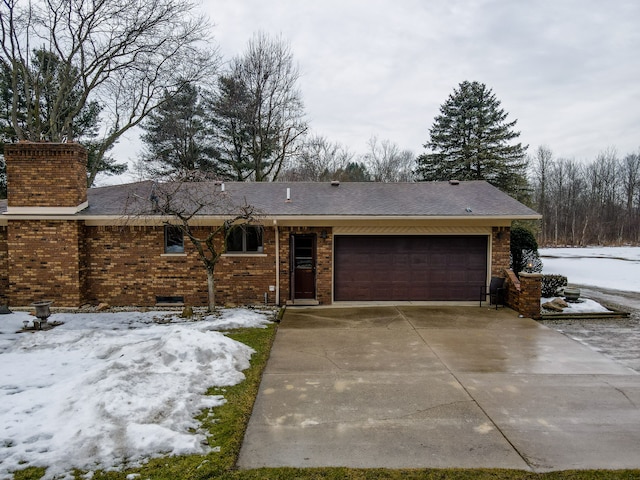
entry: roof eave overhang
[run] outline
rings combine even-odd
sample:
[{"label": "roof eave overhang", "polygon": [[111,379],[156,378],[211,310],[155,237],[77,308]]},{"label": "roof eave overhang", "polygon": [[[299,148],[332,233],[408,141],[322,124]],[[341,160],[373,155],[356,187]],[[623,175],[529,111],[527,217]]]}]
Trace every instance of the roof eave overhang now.
[{"label": "roof eave overhang", "polygon": [[[439,215],[425,216],[409,215],[403,216],[397,215],[265,215],[260,217],[259,222],[265,225],[296,226],[325,226],[363,224],[424,224],[428,223],[447,224],[469,224],[503,226],[509,226],[513,220],[540,220],[543,216],[536,214],[532,215]],[[112,215],[38,215],[8,214],[0,215],[0,225],[7,225],[9,220],[68,220],[83,221],[88,226],[113,225],[160,225],[174,222],[174,216],[134,216]],[[202,215],[193,219],[192,224],[197,225],[219,225],[229,217],[217,215]]]}]

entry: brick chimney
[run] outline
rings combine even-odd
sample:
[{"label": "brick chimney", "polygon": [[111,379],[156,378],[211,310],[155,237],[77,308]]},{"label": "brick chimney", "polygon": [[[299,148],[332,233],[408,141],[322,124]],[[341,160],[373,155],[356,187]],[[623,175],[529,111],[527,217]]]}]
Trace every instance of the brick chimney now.
[{"label": "brick chimney", "polygon": [[48,143],[20,142],[16,144],[5,145],[5,154],[7,177],[8,213],[28,214],[32,213],[49,214],[73,214],[87,207],[87,193],[86,174],[87,150],[78,143]]},{"label": "brick chimney", "polygon": [[84,302],[85,264],[84,239],[84,221],[74,215],[88,206],[87,199],[86,168],[87,150],[77,143],[46,143],[21,142],[4,147],[7,175],[8,207],[4,215],[7,221],[6,243],[7,247],[7,279],[1,279],[0,284],[8,285],[8,297],[12,305],[26,306],[35,301],[47,299],[55,302],[55,306],[79,306]]}]

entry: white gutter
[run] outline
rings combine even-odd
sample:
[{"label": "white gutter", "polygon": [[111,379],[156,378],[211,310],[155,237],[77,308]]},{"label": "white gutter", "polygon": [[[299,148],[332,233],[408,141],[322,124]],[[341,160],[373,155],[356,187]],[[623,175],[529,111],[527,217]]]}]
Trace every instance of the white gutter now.
[{"label": "white gutter", "polygon": [[275,304],[280,307],[280,270],[279,266],[280,260],[280,251],[279,232],[279,228],[277,224],[277,220],[274,219],[275,241],[275,290]]},{"label": "white gutter", "polygon": [[[537,213],[533,215],[440,215],[426,216],[412,215],[294,215],[290,216],[284,215],[266,215],[261,217],[262,222],[275,221],[289,223],[302,221],[315,223],[320,222],[351,221],[398,221],[469,220],[538,220],[543,217]],[[83,220],[87,222],[116,223],[148,223],[168,221],[175,218],[167,215],[134,215],[130,216],[116,215],[94,215],[78,214],[73,216],[61,215],[56,216],[60,219]],[[191,223],[198,225],[214,223],[221,223],[229,217],[222,215],[197,215]],[[9,215],[3,214],[16,219],[36,219],[37,215]],[[47,215],[47,219],[52,218]]]}]

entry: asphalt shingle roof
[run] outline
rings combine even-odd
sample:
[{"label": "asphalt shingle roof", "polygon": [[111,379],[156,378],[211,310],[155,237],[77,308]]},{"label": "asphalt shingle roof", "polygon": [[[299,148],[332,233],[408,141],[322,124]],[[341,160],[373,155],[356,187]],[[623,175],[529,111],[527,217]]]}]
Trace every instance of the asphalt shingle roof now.
[{"label": "asphalt shingle roof", "polygon": [[[226,196],[238,205],[245,201],[267,216],[300,216],[427,217],[453,216],[458,217],[476,217],[491,216],[515,218],[539,217],[537,213],[484,181],[468,181],[453,185],[447,182],[391,183],[367,183],[345,182],[333,187],[332,183],[282,182],[228,182],[224,184]],[[147,203],[153,192],[165,187],[154,186],[152,181],[131,184],[94,188],[88,191],[89,207],[81,212],[79,216],[122,215],[126,208],[130,211],[135,202]],[[198,182],[180,186],[186,192],[219,192],[222,186],[213,182]],[[222,213],[218,208],[206,208],[200,214],[213,215]],[[186,193],[175,198],[188,198]],[[291,198],[287,202],[287,188]]]}]

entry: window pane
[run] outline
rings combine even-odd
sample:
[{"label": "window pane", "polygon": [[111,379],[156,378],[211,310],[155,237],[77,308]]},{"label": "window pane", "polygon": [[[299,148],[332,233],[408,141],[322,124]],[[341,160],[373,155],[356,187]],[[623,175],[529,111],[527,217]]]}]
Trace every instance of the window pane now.
[{"label": "window pane", "polygon": [[165,226],[165,253],[184,253],[184,249],[183,232],[179,228],[170,226]]},{"label": "window pane", "polygon": [[227,237],[227,252],[262,252],[262,227],[243,225],[232,227]]},{"label": "window pane", "polygon": [[233,227],[230,231],[227,237],[227,251],[232,252],[243,252],[243,229],[240,227]]},{"label": "window pane", "polygon": [[259,227],[254,227],[250,226],[246,228],[246,251],[255,252],[259,250],[259,247],[262,247],[262,229]]}]

